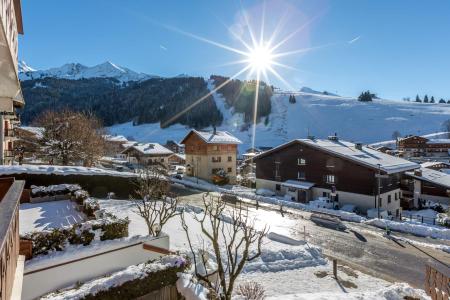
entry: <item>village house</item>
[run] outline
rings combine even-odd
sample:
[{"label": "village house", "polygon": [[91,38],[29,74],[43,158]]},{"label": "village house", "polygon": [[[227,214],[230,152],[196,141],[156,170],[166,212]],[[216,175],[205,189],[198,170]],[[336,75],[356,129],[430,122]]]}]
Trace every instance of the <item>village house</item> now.
[{"label": "village house", "polygon": [[342,141],[336,136],[332,136],[327,139],[296,139],[255,156],[254,161],[256,165],[256,189],[269,189],[281,196],[285,195],[295,201],[306,202],[319,197],[326,197],[335,201],[341,206],[347,204],[354,204],[362,213],[371,208],[380,208],[397,217],[401,212],[400,203],[401,194],[400,187],[400,180],[403,173],[420,167],[418,164],[374,150],[361,144]]},{"label": "village house", "polygon": [[114,135],[104,135],[103,138],[105,139],[106,147],[106,155],[113,157],[116,157],[126,149],[130,142],[127,138],[122,135],[112,136]]},{"label": "village house", "polygon": [[443,204],[450,205],[450,175],[435,169],[430,168],[430,164],[422,164],[421,168],[410,172],[406,172],[404,177],[402,180],[402,192],[403,196],[402,201],[402,206],[405,208],[420,208],[425,201],[430,201]]},{"label": "village house", "polygon": [[157,143],[135,143],[122,151],[122,153],[127,161],[135,165],[142,166],[157,165],[161,165],[168,168],[169,161],[168,159],[173,153],[172,151]]},{"label": "village house", "polygon": [[16,141],[15,142],[15,154],[16,158],[20,161],[24,158],[29,158],[34,157],[39,154],[40,150],[40,143],[43,137],[44,129],[43,127],[20,126],[15,128]]},{"label": "village house", "polygon": [[169,164],[172,165],[185,165],[186,163],[186,158],[185,154],[174,153],[168,157]]},{"label": "village house", "polygon": [[186,163],[186,175],[200,178],[208,181],[212,180],[213,175],[222,172],[226,173],[230,183],[236,183],[237,151],[237,146],[241,141],[229,133],[224,131],[216,131],[208,132],[191,130],[180,143],[185,145]]},{"label": "village house", "polygon": [[397,149],[402,157],[407,158],[423,158],[450,159],[449,149],[450,151],[450,139],[429,139],[425,137],[417,136],[407,136],[407,137],[398,139],[397,144]]},{"label": "village house", "polygon": [[172,140],[168,140],[164,146],[175,153],[183,154],[184,152],[184,145],[183,145]]}]

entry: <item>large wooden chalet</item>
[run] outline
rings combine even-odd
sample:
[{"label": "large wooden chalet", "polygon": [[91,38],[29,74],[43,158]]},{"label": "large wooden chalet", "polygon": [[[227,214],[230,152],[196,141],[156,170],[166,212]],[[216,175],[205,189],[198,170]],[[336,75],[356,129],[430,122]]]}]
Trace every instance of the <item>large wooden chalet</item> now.
[{"label": "large wooden chalet", "polygon": [[241,141],[229,133],[224,131],[203,132],[203,131],[191,130],[180,143],[185,145],[186,163],[186,175],[200,178],[211,182],[213,174],[223,170],[228,176],[230,183],[236,183],[237,151],[237,145],[241,143]]},{"label": "large wooden chalet", "polygon": [[[418,164],[380,152],[362,145],[340,140],[336,136],[332,136],[327,139],[296,139],[258,155],[254,159],[256,166],[256,187],[273,190],[279,195],[284,195],[301,202],[306,202],[319,197],[326,197],[336,200],[340,205],[347,204],[353,204],[363,212],[370,208],[380,207],[395,215],[400,214],[400,180],[405,171],[413,170],[420,167]],[[381,183],[378,187],[378,178]]]},{"label": "large wooden chalet", "polygon": [[422,157],[433,158],[449,158],[450,156],[449,152],[450,148],[450,139],[429,139],[425,137],[417,136],[407,136],[409,137],[402,138],[397,141],[397,147],[403,157],[408,158],[418,158]]}]

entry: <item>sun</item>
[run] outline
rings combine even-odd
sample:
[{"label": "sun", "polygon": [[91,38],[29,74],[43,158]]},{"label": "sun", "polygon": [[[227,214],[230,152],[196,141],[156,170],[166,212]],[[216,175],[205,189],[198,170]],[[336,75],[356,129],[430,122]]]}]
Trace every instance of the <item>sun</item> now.
[{"label": "sun", "polygon": [[256,46],[248,52],[248,62],[250,67],[258,72],[263,72],[272,67],[274,61],[272,60],[274,59],[273,54],[270,48],[266,46]]}]

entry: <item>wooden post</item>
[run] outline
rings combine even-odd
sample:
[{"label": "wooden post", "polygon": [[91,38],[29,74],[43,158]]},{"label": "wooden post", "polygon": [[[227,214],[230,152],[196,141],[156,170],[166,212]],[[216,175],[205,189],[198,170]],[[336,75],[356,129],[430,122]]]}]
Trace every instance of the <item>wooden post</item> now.
[{"label": "wooden post", "polygon": [[306,227],[304,224],[304,241],[306,241]]},{"label": "wooden post", "polygon": [[333,259],[333,274],[336,280],[338,279],[337,274],[337,259]]}]

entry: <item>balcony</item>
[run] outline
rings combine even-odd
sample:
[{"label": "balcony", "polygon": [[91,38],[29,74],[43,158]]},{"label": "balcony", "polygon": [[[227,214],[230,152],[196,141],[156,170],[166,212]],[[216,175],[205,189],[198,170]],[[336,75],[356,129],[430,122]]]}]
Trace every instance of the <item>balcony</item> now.
[{"label": "balcony", "polygon": [[18,61],[17,57],[18,51],[18,34],[23,33],[20,0],[0,0],[0,61],[2,62],[0,65],[0,82],[2,83],[0,86],[0,98],[7,98],[12,99],[15,107],[22,107],[24,104],[23,96],[18,78]]},{"label": "balcony", "polygon": [[1,178],[0,183],[0,263],[1,276],[0,279],[0,300],[12,299],[15,296],[20,295],[21,286],[17,286],[19,282],[15,282],[15,277],[22,271],[18,268],[19,250],[19,204],[24,185],[24,181],[15,181],[14,178]]},{"label": "balcony", "polygon": [[14,129],[5,128],[4,135],[6,137],[15,137],[15,133]]}]

